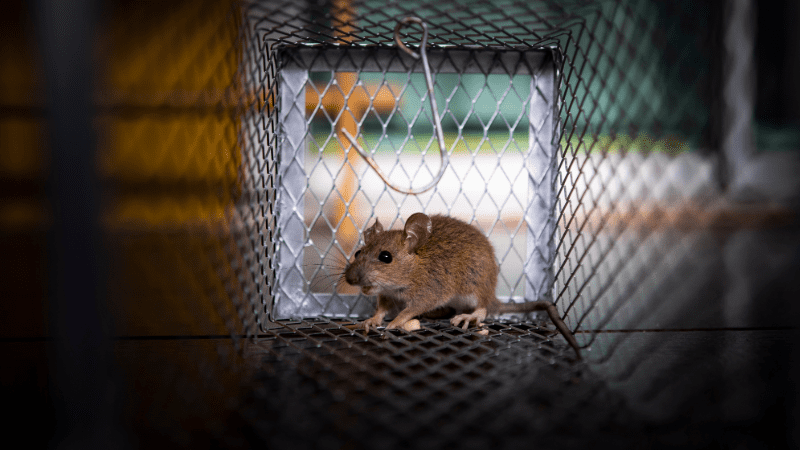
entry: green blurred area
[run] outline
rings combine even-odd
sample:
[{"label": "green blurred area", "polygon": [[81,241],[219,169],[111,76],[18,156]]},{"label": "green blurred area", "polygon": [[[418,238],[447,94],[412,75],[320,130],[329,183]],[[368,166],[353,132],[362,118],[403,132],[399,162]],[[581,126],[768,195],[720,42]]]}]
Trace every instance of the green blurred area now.
[{"label": "green blurred area", "polygon": [[[482,134],[474,133],[466,133],[461,135],[445,132],[446,149],[454,155],[463,155],[490,152],[498,154],[509,153],[524,154],[528,147],[528,134],[520,132],[511,135],[507,132],[491,132],[485,138]],[[434,135],[430,132],[410,135],[397,132],[389,133],[382,137],[377,133],[366,131],[359,138],[359,142],[365,150],[374,151],[379,154],[401,153],[419,155],[425,153],[438,154],[438,148]],[[310,153],[336,154],[341,152],[341,148],[334,136],[323,133],[314,133],[309,148]]]},{"label": "green blurred area", "polygon": [[[527,133],[528,122],[527,116],[531,86],[531,75],[512,76],[499,74],[458,74],[442,73],[435,76],[435,94],[444,133],[457,133],[459,128],[472,132],[486,129],[494,131],[501,130]],[[362,126],[364,130],[373,132],[385,129],[391,133],[400,132],[417,134],[431,131],[432,119],[426,83],[423,73],[398,73],[360,72],[358,80],[366,86],[378,87],[387,86],[395,97],[400,99],[398,110],[390,114],[377,114],[373,108],[369,110]],[[328,84],[334,77],[334,72],[311,72],[310,79],[319,85]],[[315,120],[312,126],[330,131],[330,121],[324,117]]]},{"label": "green blurred area", "polygon": [[[561,48],[564,56],[558,113],[563,134],[560,142],[572,151],[653,151],[671,153],[706,150],[719,144],[715,140],[713,99],[720,95],[713,74],[713,63],[719,58],[714,26],[715,4],[685,0],[658,2],[651,0],[537,2],[538,21],[521,22],[514,20],[514,10],[520,5],[498,0],[490,0],[471,5],[469,10],[442,14],[433,3],[414,13],[427,22],[435,45],[476,44],[448,28],[454,17],[472,28],[477,39],[496,39],[521,48],[539,45]],[[435,93],[448,146],[455,154],[508,147],[526,148],[531,82],[530,75],[441,74],[435,76]],[[365,85],[389,87],[401,105],[392,115],[370,110],[359,127],[368,148],[376,147],[379,153],[395,151],[409,138],[404,152],[418,152],[430,143],[432,122],[424,77],[421,73],[360,73],[360,79]],[[753,118],[756,147],[763,151],[800,150],[800,127],[796,124],[774,124],[757,115]],[[400,17],[405,13],[395,7],[377,8],[379,1],[366,1],[366,10],[379,11],[365,17],[367,23],[387,23],[387,18]],[[331,124],[315,119],[311,130],[317,145],[311,151],[329,152],[335,145],[319,137],[332,132]],[[418,29],[404,29],[413,45],[422,36]],[[315,73],[311,78],[320,81],[330,80],[333,73]]]},{"label": "green blurred area", "polygon": [[757,122],[754,128],[754,132],[757,149],[764,151],[775,151],[779,152],[796,151],[800,151],[800,125],[786,124],[772,124],[767,121]]},{"label": "green blurred area", "polygon": [[[706,51],[705,30],[711,14],[709,5],[685,1],[659,5],[650,0],[630,0],[621,2],[541,2],[542,17],[556,17],[550,26],[563,26],[573,33],[554,43],[545,29],[509,27],[525,45],[538,43],[560,46],[565,54],[561,92],[560,120],[564,130],[583,130],[581,135],[565,134],[561,142],[583,151],[616,150],[677,152],[694,150],[706,146],[710,113],[707,100],[711,57]],[[503,148],[512,134],[514,147],[527,148],[528,112],[531,94],[531,75],[437,74],[435,93],[449,147],[455,146],[454,153],[487,148]],[[374,110],[369,111],[360,128],[369,148],[377,145],[377,152],[396,151],[397,145],[413,133],[417,140],[405,151],[418,152],[419,143],[428,142],[432,123],[423,74],[362,72],[359,79],[366,85],[389,86],[401,105],[396,112],[379,116]],[[486,19],[514,8],[514,4],[493,0],[471,8],[472,17],[485,28],[484,33],[492,34],[493,24]],[[446,32],[448,18],[443,16],[432,6],[417,13],[428,22],[433,35],[456,39]],[[311,131],[319,145],[310,151],[330,151],[331,142],[324,144],[318,135],[331,133],[331,125],[315,121]],[[332,73],[318,73],[311,77],[318,81],[330,80]],[[383,10],[376,23],[384,22],[394,12]],[[410,43],[419,31],[409,28]],[[373,136],[388,135],[378,143]],[[488,141],[479,143],[485,132]]]},{"label": "green blurred area", "polygon": [[[562,149],[568,148],[579,153],[656,152],[675,154],[692,151],[690,145],[676,136],[668,136],[657,139],[646,133],[641,133],[633,137],[625,134],[612,137],[608,135],[580,139],[574,136],[571,140],[562,139],[560,143]],[[490,132],[486,137],[477,133],[465,133],[460,136],[455,133],[444,133],[446,147],[451,154],[457,156],[483,153],[502,154],[517,154],[524,155],[528,148],[528,134],[520,132],[511,135],[501,132]],[[359,138],[359,142],[366,150],[381,154],[401,153],[406,155],[437,154],[437,147],[433,134],[427,133],[410,135],[398,133],[389,133],[382,137],[377,133],[365,132]],[[309,152],[313,154],[321,153],[327,155],[341,154],[341,148],[335,136],[319,132],[311,135]]]}]

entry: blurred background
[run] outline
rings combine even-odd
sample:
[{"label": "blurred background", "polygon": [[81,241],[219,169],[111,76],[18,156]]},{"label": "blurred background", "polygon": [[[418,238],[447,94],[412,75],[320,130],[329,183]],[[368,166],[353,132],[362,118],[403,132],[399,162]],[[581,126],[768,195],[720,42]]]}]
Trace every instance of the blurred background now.
[{"label": "blurred background", "polygon": [[[242,2],[226,0],[155,2],[8,1],[0,4],[0,303],[3,394],[12,416],[6,427],[15,435],[35,424],[37,431],[20,436],[32,447],[107,446],[362,448],[383,441],[386,447],[446,444],[565,447],[603,440],[624,447],[792,447],[798,445],[798,274],[800,255],[797,212],[800,189],[800,32],[793,25],[800,17],[797,2],[623,0],[551,2]],[[414,13],[429,22],[431,48],[558,49],[553,220],[552,298],[584,349],[585,363],[573,364],[564,345],[528,322],[495,322],[490,337],[455,332],[433,321],[419,335],[388,340],[352,335],[342,322],[322,318],[275,322],[270,316],[281,240],[276,211],[281,131],[277,112],[280,46],[391,46],[395,20]],[[356,84],[345,71],[312,71],[305,88],[305,155],[329,163],[332,173],[309,167],[303,238],[312,243],[309,264],[326,263],[325,270],[302,272],[306,291],[337,292],[326,281],[351,254],[359,232],[376,216],[396,227],[417,207],[471,220],[494,239],[511,271],[500,283],[498,295],[521,295],[519,267],[525,263],[524,195],[513,196],[515,181],[527,189],[520,161],[529,144],[526,106],[535,95],[526,76],[480,74],[436,76],[436,89],[452,166],[439,191],[458,194],[408,198],[351,184],[372,174],[340,137],[340,130],[358,125],[364,145],[390,164],[400,148],[411,164],[434,172],[439,164],[423,80],[417,73],[362,73],[355,94],[328,92],[323,86]],[[396,172],[397,183],[426,184],[432,173]],[[481,171],[495,160],[508,165],[499,181]]]}]

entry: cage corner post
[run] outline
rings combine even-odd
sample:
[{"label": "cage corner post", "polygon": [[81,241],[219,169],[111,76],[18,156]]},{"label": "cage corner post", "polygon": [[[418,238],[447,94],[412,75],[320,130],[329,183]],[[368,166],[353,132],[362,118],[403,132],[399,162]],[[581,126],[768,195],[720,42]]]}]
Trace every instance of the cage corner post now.
[{"label": "cage corner post", "polygon": [[527,231],[526,257],[523,270],[525,275],[525,301],[544,300],[553,301],[555,246],[555,202],[556,149],[558,145],[558,137],[554,134],[553,117],[555,113],[556,85],[556,73],[552,54],[548,53],[546,57],[538,59],[529,58],[528,65],[531,69],[530,101],[528,114],[529,140],[525,164],[528,172],[528,200],[525,210],[525,219]]},{"label": "cage corner post", "polygon": [[277,286],[273,308],[272,319],[283,319],[296,316],[305,296],[305,284],[302,266],[304,255],[305,236],[304,207],[304,194],[306,186],[305,165],[305,139],[308,129],[305,113],[305,87],[308,80],[308,71],[288,60],[285,66],[280,69],[279,82],[279,146],[277,236],[279,244],[277,267]]}]

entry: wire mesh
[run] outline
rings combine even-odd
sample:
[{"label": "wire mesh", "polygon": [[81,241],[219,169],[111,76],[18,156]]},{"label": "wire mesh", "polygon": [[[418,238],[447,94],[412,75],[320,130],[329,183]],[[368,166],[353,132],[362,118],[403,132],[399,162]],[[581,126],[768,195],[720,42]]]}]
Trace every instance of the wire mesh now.
[{"label": "wire mesh", "polygon": [[[402,1],[220,1],[162,3],[117,2],[104,14],[94,51],[99,65],[93,101],[103,202],[102,227],[109,254],[107,308],[117,371],[103,390],[125,431],[116,441],[179,446],[354,448],[532,446],[555,448],[604,443],[627,447],[766,445],[767,436],[786,436],[797,408],[793,405],[796,345],[798,234],[794,211],[783,204],[732,203],[721,167],[727,167],[732,123],[748,118],[735,98],[723,100],[720,79],[730,75],[737,39],[729,6],[685,1]],[[372,302],[335,279],[373,218],[396,229],[409,214],[420,210],[457,216],[478,226],[493,242],[502,272],[497,294],[504,300],[551,298],[582,345],[586,363],[577,363],[560,337],[535,316],[489,320],[488,334],[452,328],[446,321],[424,320],[419,331],[353,332],[353,320],[371,314]],[[45,316],[29,300],[45,291],[40,259],[51,210],[40,194],[47,170],[45,116],[34,43],[17,43],[25,33],[10,33],[0,55],[0,171],[3,175],[0,214],[5,273],[27,273],[9,292],[3,316]],[[414,14],[428,23],[437,98],[452,161],[441,184],[428,196],[402,196],[386,188],[340,137],[346,127],[400,185],[423,186],[439,167],[420,67],[397,51],[391,38],[397,20]],[[47,391],[48,366],[48,323],[11,320],[1,331],[11,361],[25,361],[3,376],[3,384]],[[29,399],[14,391],[8,397],[22,421],[62,422],[52,407],[54,393]],[[795,176],[777,176],[765,186],[796,186]],[[420,31],[407,27],[403,38],[413,47]]]},{"label": "wire mesh", "polygon": [[[249,355],[263,367],[261,386],[246,403],[244,415],[268,445],[291,445],[312,448],[368,447],[372,441],[394,448],[410,445],[425,448],[458,445],[467,448],[483,448],[487,445],[524,446],[534,441],[545,447],[582,445],[599,436],[610,436],[622,443],[635,444],[644,438],[637,430],[626,436],[623,428],[636,422],[624,406],[622,398],[605,387],[602,380],[586,372],[585,366],[568,364],[559,357],[561,343],[552,341],[540,328],[525,322],[491,323],[489,337],[451,327],[447,321],[429,323],[417,332],[395,332],[391,339],[375,339],[347,328],[348,321],[322,319],[284,322],[270,329],[249,348]],[[272,386],[285,387],[275,391]]]},{"label": "wire mesh", "polygon": [[[606,328],[617,310],[632,298],[625,290],[638,289],[637,271],[647,270],[646,252],[679,247],[691,240],[671,224],[659,224],[667,233],[655,233],[661,241],[643,245],[651,233],[640,229],[664,216],[689,217],[720,197],[715,161],[706,157],[710,145],[707,100],[711,93],[711,41],[700,30],[710,19],[710,8],[635,1],[557,4],[374,5],[368,2],[347,6],[306,4],[302,13],[282,11],[281,5],[253,4],[247,13],[271,61],[282,66],[266,82],[275,96],[282,81],[295,98],[281,97],[283,112],[270,111],[271,127],[307,120],[305,127],[281,129],[291,149],[275,161],[285,190],[277,199],[283,222],[276,223],[279,235],[281,274],[274,288],[278,303],[294,302],[274,317],[309,316],[320,314],[363,316],[368,309],[361,298],[345,299],[347,288],[336,281],[336,272],[352,254],[359,236],[374,216],[399,226],[403,217],[419,210],[449,213],[477,223],[493,241],[502,273],[497,295],[513,298],[554,298],[572,328]],[[405,197],[391,193],[349,149],[339,130],[360,135],[399,183],[410,186],[432,178],[436,168],[427,152],[433,141],[421,80],[396,52],[372,50],[392,46],[393,22],[412,12],[429,23],[431,52],[442,55],[434,67],[443,123],[450,136],[451,173],[430,196]],[[535,70],[533,89],[520,78],[520,64],[499,62],[481,67],[477,51],[528,55],[546,48],[557,49],[551,62],[557,79],[557,98],[544,90]],[[552,156],[554,173],[550,175],[548,162],[537,161],[526,169],[519,160],[537,152],[525,140],[558,149]],[[554,107],[556,125],[542,137],[533,122],[546,119]],[[312,46],[320,49],[298,58],[276,49]],[[297,70],[308,75],[290,82],[280,77]],[[450,76],[451,67],[473,67],[473,74],[462,69]],[[532,276],[550,271],[555,273],[531,283]],[[540,111],[531,106],[541,98],[545,105]],[[529,205],[545,203],[534,215]],[[352,52],[331,45],[354,45]],[[542,217],[555,216],[555,223],[546,224]],[[684,95],[671,95],[679,85]]]},{"label": "wire mesh", "polygon": [[[529,53],[554,49],[555,98],[545,97],[554,110],[553,206],[552,252],[543,265],[554,274],[536,295],[550,295],[588,353],[591,367],[610,376],[618,386],[636,383],[631,373],[650,356],[640,353],[628,360],[623,350],[636,341],[629,330],[724,329],[733,325],[728,277],[717,276],[730,262],[729,237],[743,227],[769,227],[792,222],[789,209],[731,204],[720,174],[720,134],[717,78],[725,65],[719,56],[719,27],[729,19],[718,5],[651,1],[593,2],[519,2],[380,3],[364,2],[304,3],[299,11],[280,4],[252,3],[246,13],[263,43],[262,52],[279,65],[267,72],[275,110],[270,111],[271,126],[284,134],[293,146],[291,168],[282,179],[280,166],[288,160],[277,157],[277,181],[297,181],[290,208],[277,207],[291,213],[276,222],[278,233],[289,227],[301,231],[288,241],[279,234],[274,292],[280,301],[288,284],[300,300],[285,311],[270,310],[274,318],[318,314],[356,316],[369,315],[370,305],[346,299],[347,287],[334,282],[337,273],[356,248],[359,234],[374,216],[398,226],[413,209],[440,209],[479,224],[487,201],[490,225],[481,227],[496,243],[498,261],[505,270],[497,295],[533,297],[516,281],[525,279],[526,269],[508,270],[515,260],[528,261],[527,242],[513,242],[525,234],[528,216],[507,223],[516,206],[530,204],[529,193],[516,193],[513,182],[532,173],[518,170],[501,181],[505,189],[490,185],[490,177],[457,177],[452,186],[443,180],[432,200],[395,196],[355,157],[339,134],[340,128],[362,136],[363,143],[400,184],[422,185],[435,174],[438,160],[427,153],[433,141],[421,80],[411,68],[396,73],[389,69],[400,57],[391,51],[394,23],[410,14],[427,22],[431,54],[486,53]],[[488,73],[459,73],[453,78],[433,64],[444,126],[455,136],[450,151],[458,175],[459,144],[466,146],[465,172],[515,162],[505,150],[512,147],[524,155],[533,133],[517,126],[518,121],[534,122],[538,114],[527,109],[536,89],[520,93],[516,72],[506,67],[500,78]],[[299,68],[306,76],[292,85],[280,72]],[[479,199],[459,203],[457,195],[476,187]],[[290,118],[306,126],[288,131],[280,126]],[[698,364],[695,354],[670,369]],[[292,279],[280,279],[288,255]],[[282,83],[291,84],[292,102],[283,97]],[[304,59],[286,55],[294,49],[307,52]],[[408,32],[408,42],[418,42],[419,33]],[[484,146],[490,149],[485,160],[479,159]],[[471,132],[481,144],[471,144]]]}]

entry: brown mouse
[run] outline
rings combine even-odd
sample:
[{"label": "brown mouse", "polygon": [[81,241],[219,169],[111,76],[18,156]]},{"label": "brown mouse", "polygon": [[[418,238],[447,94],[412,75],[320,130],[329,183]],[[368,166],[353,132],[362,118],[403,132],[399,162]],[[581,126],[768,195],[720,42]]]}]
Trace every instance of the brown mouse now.
[{"label": "brown mouse", "polygon": [[386,314],[398,306],[401,310],[385,329],[401,328],[410,319],[451,307],[457,313],[451,320],[452,325],[467,328],[471,322],[480,327],[487,315],[544,310],[580,358],[580,350],[575,338],[559,316],[555,305],[548,301],[534,301],[516,304],[500,302],[495,295],[498,273],[494,250],[488,239],[475,227],[454,218],[440,215],[429,216],[418,212],[407,219],[403,230],[384,230],[378,219],[364,234],[365,244],[355,253],[354,260],[345,267],[345,280],[351,285],[360,286],[363,294],[378,296],[376,314],[357,325],[366,330],[380,326]]}]

